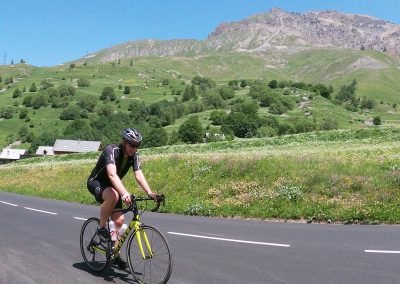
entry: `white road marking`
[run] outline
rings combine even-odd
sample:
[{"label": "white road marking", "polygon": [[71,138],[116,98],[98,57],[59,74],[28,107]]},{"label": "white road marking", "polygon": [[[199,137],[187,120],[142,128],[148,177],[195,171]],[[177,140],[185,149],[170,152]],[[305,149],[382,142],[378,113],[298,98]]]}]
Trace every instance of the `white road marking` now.
[{"label": "white road marking", "polygon": [[400,254],[400,251],[395,251],[379,250],[364,250],[364,252],[371,253],[375,253],[390,254]]},{"label": "white road marking", "polygon": [[243,243],[261,245],[272,246],[285,247],[289,247],[291,246],[287,244],[271,243],[261,242],[249,241],[234,239],[222,238],[205,236],[199,235],[189,234],[174,232],[167,232],[170,234],[184,236],[198,238],[208,239],[224,241],[233,242]]},{"label": "white road marking", "polygon": [[86,221],[88,219],[84,218],[78,217],[73,217],[74,219]]},{"label": "white road marking", "polygon": [[17,207],[18,205],[10,203],[4,201],[0,201],[0,203],[2,203],[8,205],[14,206]]},{"label": "white road marking", "polygon": [[58,213],[50,212],[42,210],[34,209],[35,208],[24,207],[25,209],[38,212],[49,214],[54,215],[58,215]]}]

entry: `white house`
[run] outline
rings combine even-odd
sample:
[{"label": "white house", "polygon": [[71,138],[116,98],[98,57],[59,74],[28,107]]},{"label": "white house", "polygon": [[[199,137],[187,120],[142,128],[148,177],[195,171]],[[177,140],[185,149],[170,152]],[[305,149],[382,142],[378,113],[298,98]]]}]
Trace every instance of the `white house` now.
[{"label": "white house", "polygon": [[0,164],[4,164],[17,160],[19,160],[22,155],[26,155],[27,154],[27,150],[23,149],[16,149],[8,148],[4,148],[0,154]]},{"label": "white house", "polygon": [[99,150],[101,142],[99,141],[91,141],[71,140],[67,140],[57,139],[55,142],[53,149],[54,154],[58,154],[77,153],[88,152],[97,151]]},{"label": "white house", "polygon": [[35,154],[41,156],[53,156],[54,154],[53,147],[51,146],[39,146]]}]

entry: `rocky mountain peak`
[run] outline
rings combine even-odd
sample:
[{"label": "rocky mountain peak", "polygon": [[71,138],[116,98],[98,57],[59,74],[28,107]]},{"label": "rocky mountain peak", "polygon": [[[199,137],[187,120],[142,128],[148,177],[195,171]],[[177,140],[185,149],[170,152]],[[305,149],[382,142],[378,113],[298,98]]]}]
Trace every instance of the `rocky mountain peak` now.
[{"label": "rocky mountain peak", "polygon": [[109,61],[121,58],[140,56],[165,56],[203,54],[214,51],[257,52],[264,52],[272,49],[289,50],[293,51],[308,48],[330,47],[347,48],[361,50],[370,49],[400,55],[400,26],[395,24],[366,15],[350,14],[341,13],[336,11],[311,11],[303,14],[283,11],[279,8],[272,8],[269,12],[257,14],[241,21],[221,23],[204,41],[189,40],[149,41],[135,41],[119,45],[98,53],[101,61]]}]

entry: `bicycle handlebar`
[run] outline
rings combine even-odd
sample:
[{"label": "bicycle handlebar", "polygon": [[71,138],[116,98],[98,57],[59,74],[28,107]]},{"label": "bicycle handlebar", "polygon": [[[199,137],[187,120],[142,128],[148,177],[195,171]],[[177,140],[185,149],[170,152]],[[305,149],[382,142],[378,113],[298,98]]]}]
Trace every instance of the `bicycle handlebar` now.
[{"label": "bicycle handlebar", "polygon": [[[158,210],[162,202],[163,207],[165,204],[165,198],[164,194],[159,194],[157,195],[156,196],[156,200],[155,202],[157,203],[156,207],[155,207],[150,211],[154,212]],[[143,201],[152,200],[154,201],[154,199],[149,196],[145,197],[137,197],[133,194],[131,194],[131,198],[132,202],[133,205],[133,201]],[[130,208],[132,206],[131,204]]]},{"label": "bicycle handlebar", "polygon": [[[151,200],[154,201],[154,199],[153,198],[149,196],[143,197],[137,197],[133,194],[131,194],[131,201],[132,201],[131,205],[127,208],[123,209],[117,209],[112,211],[115,212],[121,212],[124,214],[134,209],[134,205],[136,208],[136,202],[147,201]],[[165,203],[165,195],[163,194],[157,194],[156,197],[156,206],[152,209],[150,210],[153,212],[157,211],[161,205],[161,203],[164,207]]]}]

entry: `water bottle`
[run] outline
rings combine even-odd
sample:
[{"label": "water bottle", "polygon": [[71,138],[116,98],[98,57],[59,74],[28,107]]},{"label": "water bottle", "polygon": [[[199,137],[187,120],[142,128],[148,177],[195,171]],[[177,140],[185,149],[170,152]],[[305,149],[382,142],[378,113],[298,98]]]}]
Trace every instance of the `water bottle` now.
[{"label": "water bottle", "polygon": [[127,224],[123,224],[120,229],[118,233],[118,239],[120,239],[123,234],[124,234],[128,227],[128,226]]},{"label": "water bottle", "polygon": [[115,226],[115,222],[113,221],[109,221],[109,226],[111,239],[112,241],[116,241],[117,239],[117,234]]}]

